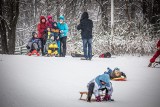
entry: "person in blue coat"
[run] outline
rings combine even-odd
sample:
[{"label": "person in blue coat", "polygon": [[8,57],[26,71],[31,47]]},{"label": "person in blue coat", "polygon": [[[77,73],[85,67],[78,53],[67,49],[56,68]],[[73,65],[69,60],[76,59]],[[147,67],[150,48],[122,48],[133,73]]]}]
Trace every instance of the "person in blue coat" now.
[{"label": "person in blue coat", "polygon": [[58,21],[57,26],[60,31],[60,40],[61,44],[60,42],[61,46],[60,45],[61,49],[60,54],[61,57],[65,57],[66,53],[66,48],[67,50],[66,43],[67,39],[68,27],[67,23],[64,22],[65,19],[64,16],[60,16],[59,19],[59,23]]},{"label": "person in blue coat", "polygon": [[[112,85],[110,81],[110,78],[108,74],[104,74],[100,75],[95,78],[89,82],[87,86],[88,90],[88,92],[87,101],[90,102],[91,100],[92,94],[94,94],[96,98],[97,103],[98,102],[101,102],[103,99],[103,101],[107,101],[112,100],[111,97],[113,90]],[[105,96],[101,100],[100,91],[103,91],[106,90]]]}]

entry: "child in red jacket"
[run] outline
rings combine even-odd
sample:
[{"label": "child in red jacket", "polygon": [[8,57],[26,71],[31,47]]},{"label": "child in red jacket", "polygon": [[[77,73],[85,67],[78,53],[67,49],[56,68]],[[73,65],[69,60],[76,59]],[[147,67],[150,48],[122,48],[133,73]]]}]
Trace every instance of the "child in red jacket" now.
[{"label": "child in red jacket", "polygon": [[152,63],[154,63],[156,59],[160,54],[160,39],[157,44],[157,50],[153,57],[150,59],[150,62],[148,66],[149,67],[153,66],[152,65]]}]

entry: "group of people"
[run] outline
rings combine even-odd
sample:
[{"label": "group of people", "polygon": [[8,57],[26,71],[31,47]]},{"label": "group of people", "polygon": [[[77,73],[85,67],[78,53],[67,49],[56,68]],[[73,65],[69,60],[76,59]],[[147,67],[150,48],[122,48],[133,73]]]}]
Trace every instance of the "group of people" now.
[{"label": "group of people", "polygon": [[[59,22],[54,21],[51,15],[50,14],[47,18],[47,20],[44,16],[40,16],[40,22],[37,27],[38,34],[35,32],[32,33],[32,37],[29,41],[27,45],[27,48],[29,51],[28,55],[31,55],[34,49],[35,52],[35,49],[38,55],[41,50],[42,56],[46,55],[65,57],[66,55],[67,46],[66,45],[67,40],[68,26],[63,15],[59,17]],[[81,17],[80,22],[81,23],[77,26],[77,30],[81,30],[81,35],[83,43],[83,47],[84,57],[81,59],[84,60],[91,60],[93,55],[92,54],[92,32],[93,24],[92,20],[89,19],[89,16],[87,12],[84,12]]]},{"label": "group of people", "polygon": [[37,52],[38,55],[41,50],[42,56],[47,55],[53,55],[63,57],[65,57],[66,53],[66,43],[67,39],[68,27],[67,23],[65,23],[65,19],[64,16],[61,15],[59,18],[59,22],[54,21],[51,15],[50,14],[47,18],[47,20],[44,16],[40,16],[40,22],[37,27],[37,29],[38,33],[34,32],[32,32],[32,37],[29,41],[27,45],[27,48],[29,51],[28,55],[31,55],[33,51],[34,50],[38,51]]}]

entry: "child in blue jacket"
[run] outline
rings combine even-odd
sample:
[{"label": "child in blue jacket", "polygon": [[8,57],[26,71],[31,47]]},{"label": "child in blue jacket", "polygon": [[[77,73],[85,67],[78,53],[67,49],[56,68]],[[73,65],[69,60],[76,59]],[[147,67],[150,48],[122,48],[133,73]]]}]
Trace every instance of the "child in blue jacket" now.
[{"label": "child in blue jacket", "polygon": [[[90,102],[91,100],[92,94],[94,94],[96,98],[97,103],[98,102],[101,102],[102,100],[105,101],[114,100],[112,99],[111,98],[113,90],[112,85],[110,81],[110,78],[108,74],[103,74],[101,75],[100,75],[95,78],[89,82],[87,86],[88,90],[88,92],[87,101]],[[105,93],[105,95],[101,100],[100,91],[103,91],[106,90]]]}]

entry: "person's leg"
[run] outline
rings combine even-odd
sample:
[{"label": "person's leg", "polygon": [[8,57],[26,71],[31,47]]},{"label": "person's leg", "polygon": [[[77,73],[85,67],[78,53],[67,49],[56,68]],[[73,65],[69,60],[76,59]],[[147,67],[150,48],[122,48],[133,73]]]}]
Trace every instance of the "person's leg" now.
[{"label": "person's leg", "polygon": [[65,57],[67,48],[66,46],[67,36],[63,37],[63,41],[62,39],[63,45],[63,52],[62,56]]},{"label": "person's leg", "polygon": [[156,59],[160,54],[160,50],[156,51],[156,52],[152,58],[150,60],[150,64],[148,66],[149,68],[152,64],[153,63],[154,63]]},{"label": "person's leg", "polygon": [[87,60],[88,57],[87,52],[87,39],[83,39],[82,42],[83,40],[83,48],[84,56]]},{"label": "person's leg", "polygon": [[60,56],[60,40],[57,41],[58,49],[58,53]]},{"label": "person's leg", "polygon": [[92,58],[92,39],[88,39],[88,55],[90,61]]},{"label": "person's leg", "polygon": [[91,96],[92,98],[93,91],[95,84],[93,83],[91,83],[88,88],[88,90],[87,101],[90,102],[91,100]]},{"label": "person's leg", "polygon": [[38,51],[38,44],[37,43],[33,43],[33,49]]}]

